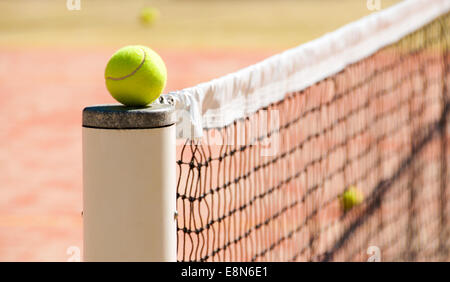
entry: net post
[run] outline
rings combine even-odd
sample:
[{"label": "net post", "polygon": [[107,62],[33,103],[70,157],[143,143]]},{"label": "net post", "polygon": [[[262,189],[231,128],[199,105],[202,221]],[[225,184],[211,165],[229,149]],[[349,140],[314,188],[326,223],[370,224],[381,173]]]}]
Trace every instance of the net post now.
[{"label": "net post", "polygon": [[176,221],[174,217],[176,209],[176,156],[175,115],[173,106],[164,104],[153,104],[145,108],[134,108],[115,105],[105,105],[88,107],[83,110],[83,218],[84,252],[83,256],[85,261],[176,261]]}]

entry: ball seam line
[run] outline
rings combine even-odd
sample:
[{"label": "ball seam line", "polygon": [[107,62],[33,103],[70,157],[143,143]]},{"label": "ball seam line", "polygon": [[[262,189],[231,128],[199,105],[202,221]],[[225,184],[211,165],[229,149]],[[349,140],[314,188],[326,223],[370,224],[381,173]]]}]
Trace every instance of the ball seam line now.
[{"label": "ball seam line", "polygon": [[142,67],[145,62],[146,58],[146,53],[144,49],[142,47],[141,49],[144,54],[142,61],[138,67],[133,71],[130,74],[120,77],[117,78],[108,76],[106,79],[110,79],[115,81],[122,80],[129,77],[133,75]]}]

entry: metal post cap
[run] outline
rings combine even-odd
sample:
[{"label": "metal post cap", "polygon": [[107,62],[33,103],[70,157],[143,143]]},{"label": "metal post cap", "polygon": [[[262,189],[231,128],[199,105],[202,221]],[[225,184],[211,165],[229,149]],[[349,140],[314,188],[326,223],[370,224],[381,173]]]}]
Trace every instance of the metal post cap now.
[{"label": "metal post cap", "polygon": [[172,125],[176,123],[176,117],[174,109],[174,106],[167,104],[154,104],[144,107],[129,107],[117,104],[110,105],[99,105],[86,107],[83,111],[83,127],[107,129],[145,129],[163,127]]}]

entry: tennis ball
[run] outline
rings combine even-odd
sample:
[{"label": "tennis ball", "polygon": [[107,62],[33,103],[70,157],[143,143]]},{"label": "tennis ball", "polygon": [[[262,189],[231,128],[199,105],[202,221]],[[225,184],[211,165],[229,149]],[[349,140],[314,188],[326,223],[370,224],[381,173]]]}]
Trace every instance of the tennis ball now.
[{"label": "tennis ball", "polygon": [[346,189],[342,195],[340,195],[340,200],[342,209],[346,212],[353,208],[353,207],[358,205],[362,203],[363,199],[363,196],[361,192],[356,186],[353,185]]},{"label": "tennis ball", "polygon": [[112,55],[106,67],[105,72],[106,87],[112,96],[119,102],[127,106],[144,106],[150,104],[159,97],[165,86],[167,77],[167,73],[165,65],[163,61],[159,55],[148,47],[136,45],[138,46],[127,46],[122,48]]},{"label": "tennis ball", "polygon": [[151,25],[153,24],[159,19],[160,13],[158,9],[151,7],[146,7],[142,9],[140,13],[140,17],[141,23],[145,24],[146,25]]}]

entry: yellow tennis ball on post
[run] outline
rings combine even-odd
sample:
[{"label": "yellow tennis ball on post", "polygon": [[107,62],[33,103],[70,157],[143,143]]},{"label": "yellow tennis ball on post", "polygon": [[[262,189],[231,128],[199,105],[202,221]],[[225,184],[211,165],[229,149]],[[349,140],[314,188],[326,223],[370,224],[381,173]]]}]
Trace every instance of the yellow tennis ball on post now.
[{"label": "yellow tennis ball on post", "polygon": [[362,203],[363,199],[363,195],[359,189],[356,186],[352,185],[347,189],[346,189],[342,195],[340,195],[340,200],[341,206],[344,212],[348,211],[354,207]]},{"label": "yellow tennis ball on post", "polygon": [[156,100],[162,92],[165,86],[167,78],[167,71],[164,62],[158,54],[149,48],[144,46],[137,45],[135,46],[127,46],[117,51],[110,59],[106,67],[105,72],[106,87],[112,96],[119,102],[127,106],[145,106]]}]

